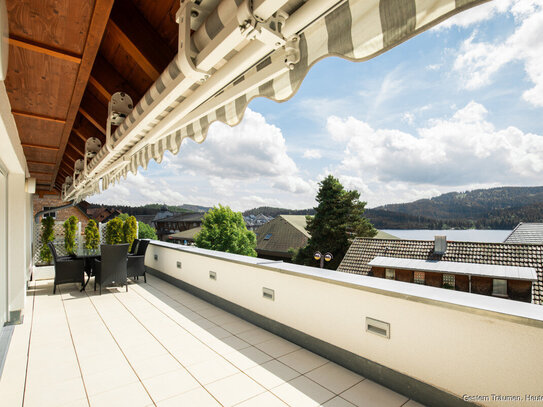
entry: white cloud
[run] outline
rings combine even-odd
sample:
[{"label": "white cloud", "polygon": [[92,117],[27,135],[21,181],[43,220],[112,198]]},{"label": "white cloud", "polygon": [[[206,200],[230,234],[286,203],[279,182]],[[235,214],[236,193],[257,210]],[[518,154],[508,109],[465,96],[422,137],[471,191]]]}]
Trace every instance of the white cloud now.
[{"label": "white cloud", "polygon": [[178,166],[180,171],[192,171],[200,177],[205,176],[209,177],[212,185],[219,194],[228,196],[230,192],[235,191],[241,180],[251,179],[256,180],[266,180],[274,187],[296,193],[302,193],[311,191],[311,185],[301,177],[297,166],[287,153],[286,142],[279,128],[266,122],[265,118],[260,114],[247,109],[244,119],[238,126],[230,127],[221,123],[214,124],[210,130],[205,142],[199,145],[188,141],[183,145],[179,156],[172,159],[174,165]]},{"label": "white cloud", "polygon": [[410,125],[411,125],[414,123],[414,119],[415,117],[413,113],[407,112],[402,115],[402,119]]},{"label": "white cloud", "polygon": [[372,109],[376,111],[383,103],[397,96],[404,90],[405,86],[404,78],[399,67],[394,70],[390,72],[386,75],[382,81],[373,105],[372,104]]},{"label": "white cloud", "polygon": [[436,71],[440,69],[442,66],[442,64],[431,64],[427,66],[426,65],[426,70],[432,71]]},{"label": "white cloud", "polygon": [[528,78],[535,85],[523,94],[524,99],[535,106],[543,106],[543,40],[543,2],[539,0],[525,1],[510,4],[510,11],[517,22],[517,27],[513,34],[503,41],[494,43],[476,41],[477,32],[473,33],[462,45],[452,68],[461,75],[464,86],[468,89],[476,89],[491,83],[493,75],[507,64],[516,61],[522,62]]},{"label": "white cloud", "polygon": [[100,194],[88,199],[92,202],[97,203],[111,203],[125,205],[139,205],[149,203],[156,203],[179,204],[187,201],[187,197],[174,189],[163,180],[159,178],[155,179],[151,177],[145,176],[140,171],[137,175],[129,174],[126,180],[122,179],[119,183],[111,186]]},{"label": "white cloud", "polygon": [[288,154],[285,140],[280,129],[268,123],[262,115],[247,109],[244,119],[238,126],[230,127],[221,123],[213,124],[205,141],[201,145],[185,139],[177,157],[166,152],[161,165],[151,162],[148,171],[141,171],[135,176],[130,174],[127,178],[91,200],[95,202],[101,202],[138,205],[153,202],[172,204],[191,203],[210,206],[220,203],[229,205],[236,211],[266,204],[292,208],[309,207],[313,205],[315,186],[315,182],[301,175],[298,167]]},{"label": "white cloud", "polygon": [[471,8],[452,17],[444,21],[434,28],[436,30],[442,30],[457,26],[464,28],[490,19],[494,17],[498,14],[506,12],[516,0],[494,0],[487,3]]},{"label": "white cloud", "polygon": [[449,118],[433,120],[412,134],[393,129],[374,129],[367,123],[352,117],[344,118],[330,117],[326,126],[333,140],[345,143],[344,158],[334,173],[360,191],[364,191],[372,205],[382,202],[390,202],[392,196],[401,201],[431,196],[440,191],[464,189],[474,185],[481,186],[539,184],[543,174],[543,136],[524,132],[514,127],[498,129],[486,119],[487,111],[481,104],[470,102],[467,106],[457,111]]},{"label": "white cloud", "polygon": [[320,150],[316,149],[306,149],[303,154],[303,157],[309,159],[320,159],[322,156],[322,154]]}]

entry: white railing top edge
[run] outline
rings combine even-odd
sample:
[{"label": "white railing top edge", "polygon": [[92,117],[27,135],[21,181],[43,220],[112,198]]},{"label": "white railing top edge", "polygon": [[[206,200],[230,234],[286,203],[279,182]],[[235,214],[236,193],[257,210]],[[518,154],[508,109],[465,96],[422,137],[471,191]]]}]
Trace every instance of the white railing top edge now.
[{"label": "white railing top edge", "polygon": [[525,318],[536,321],[543,322],[543,306],[505,299],[422,285],[330,270],[282,262],[271,262],[264,259],[216,251],[166,242],[152,240],[151,244],[153,245],[205,256],[278,271],[301,277],[323,280],[331,283],[352,286],[362,289],[377,291],[385,295],[401,296],[413,300],[421,299],[433,303],[449,304],[502,314],[507,316]]}]

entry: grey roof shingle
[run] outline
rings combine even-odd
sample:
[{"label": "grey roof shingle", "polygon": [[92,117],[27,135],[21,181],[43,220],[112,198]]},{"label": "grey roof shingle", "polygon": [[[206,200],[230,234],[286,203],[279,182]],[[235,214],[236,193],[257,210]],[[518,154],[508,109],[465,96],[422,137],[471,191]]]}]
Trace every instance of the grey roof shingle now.
[{"label": "grey roof shingle", "polygon": [[185,213],[180,213],[166,218],[160,219],[159,220],[155,219],[156,224],[157,223],[168,222],[195,222],[202,221],[203,217],[204,217],[205,213],[201,212],[189,212]]},{"label": "grey roof shingle", "polygon": [[367,238],[356,238],[350,247],[338,268],[338,271],[350,273],[367,275],[371,268],[368,263],[377,256],[427,260],[438,260],[456,262],[527,267],[536,268],[538,281],[533,286],[533,302],[540,304],[543,300],[543,245],[467,242],[448,241],[446,253],[442,255],[434,254],[434,241],[404,240],[383,240]]},{"label": "grey roof shingle", "polygon": [[[257,239],[257,252],[276,253],[281,253],[287,256],[289,248],[298,249],[306,245],[309,237],[309,233],[305,229],[306,220],[304,215],[279,215],[278,217],[256,229]],[[270,235],[268,239],[265,239],[266,235]]]},{"label": "grey roof shingle", "polygon": [[503,243],[514,244],[543,244],[543,223],[519,223],[512,232],[506,239]]}]

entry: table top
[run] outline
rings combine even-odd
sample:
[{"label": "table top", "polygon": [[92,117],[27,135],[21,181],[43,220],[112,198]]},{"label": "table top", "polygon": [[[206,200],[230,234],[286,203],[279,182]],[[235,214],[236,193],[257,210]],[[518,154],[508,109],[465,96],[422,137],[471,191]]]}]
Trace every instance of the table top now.
[{"label": "table top", "polygon": [[100,255],[100,248],[94,249],[88,249],[84,247],[78,247],[74,254],[75,254],[76,257],[80,258],[99,257]]}]

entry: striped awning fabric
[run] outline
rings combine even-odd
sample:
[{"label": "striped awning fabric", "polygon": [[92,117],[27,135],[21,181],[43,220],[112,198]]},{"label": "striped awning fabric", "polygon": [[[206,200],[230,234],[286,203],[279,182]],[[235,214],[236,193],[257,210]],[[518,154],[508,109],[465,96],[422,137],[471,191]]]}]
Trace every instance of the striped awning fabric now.
[{"label": "striped awning fabric", "polygon": [[[211,123],[218,121],[234,126],[240,122],[250,100],[260,96],[277,101],[285,101],[294,95],[311,67],[320,60],[329,56],[337,56],[354,61],[365,61],[382,53],[461,11],[482,3],[487,0],[352,0],[342,2],[334,9],[312,23],[299,33],[300,60],[292,70],[285,70],[284,55],[281,49],[275,51],[215,95],[210,101],[213,108],[199,115],[195,115],[167,133],[154,143],[145,145],[130,157],[122,156],[175,109],[198,85],[194,86],[172,103],[161,113],[116,156],[107,158],[111,165],[120,159],[129,160],[128,164],[104,176],[102,185],[104,189],[127,175],[129,171],[135,174],[139,167],[146,168],[151,158],[160,163],[166,150],[178,154],[183,138],[191,138],[199,142],[204,140]],[[114,141],[120,140],[130,127],[174,82],[179,81],[183,75],[175,59],[141,100],[122,125],[118,127],[113,136]],[[247,89],[243,81],[249,81],[264,69],[276,67],[280,74],[242,94],[237,94],[235,89]],[[221,17],[218,13],[216,18],[210,19],[216,26],[206,28],[207,36],[212,37],[222,25]],[[108,153],[104,148],[90,164],[91,171]],[[229,92],[237,96],[233,99],[221,102],[221,94]],[[303,4],[303,1],[288,3],[291,8],[294,3]],[[222,61],[212,71],[220,68]],[[238,51],[232,49],[232,56]],[[214,98],[218,103],[213,105]]]}]

